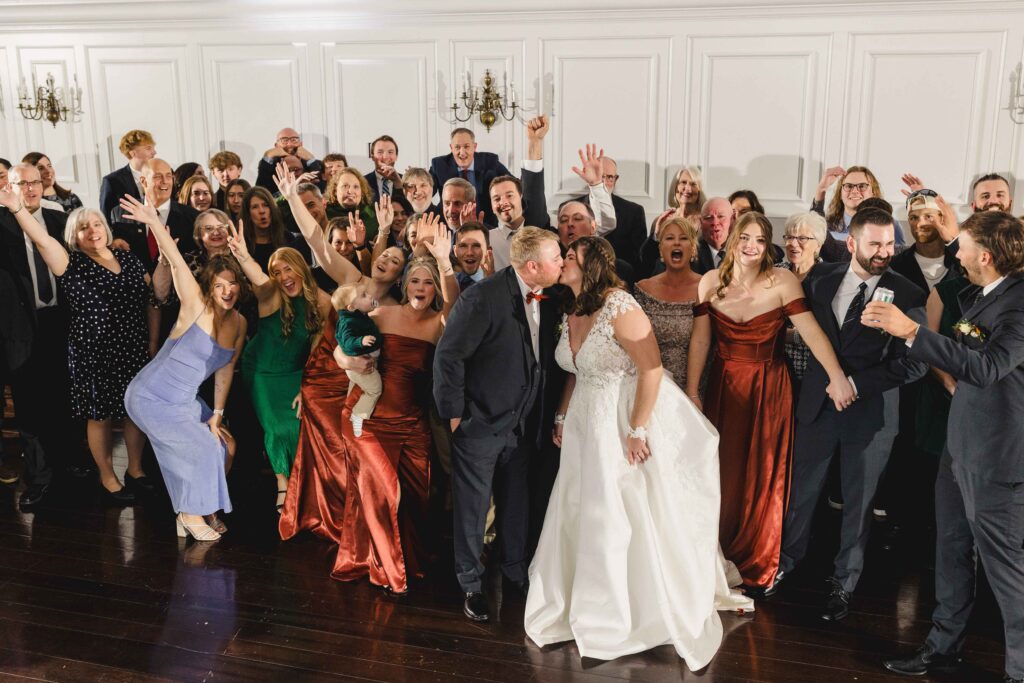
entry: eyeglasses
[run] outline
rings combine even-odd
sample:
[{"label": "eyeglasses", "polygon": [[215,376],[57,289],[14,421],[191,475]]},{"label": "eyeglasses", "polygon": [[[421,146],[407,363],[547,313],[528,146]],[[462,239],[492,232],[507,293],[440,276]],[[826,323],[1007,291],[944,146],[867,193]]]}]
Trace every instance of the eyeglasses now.
[{"label": "eyeglasses", "polygon": [[205,226],[201,229],[204,234],[211,234],[219,232],[227,232],[230,226],[226,224],[220,224],[216,225],[210,226]]},{"label": "eyeglasses", "polygon": [[808,241],[812,240],[816,240],[816,238],[812,236],[796,235],[792,235],[788,234],[783,236],[784,242],[797,242],[801,247],[805,245]]},{"label": "eyeglasses", "polygon": [[12,184],[21,188],[26,187],[42,187],[43,183],[41,180],[36,180],[32,181],[19,181]]},{"label": "eyeglasses", "polygon": [[870,183],[859,183],[855,184],[851,183],[843,183],[841,187],[843,192],[849,193],[855,190],[863,195],[870,187]]},{"label": "eyeglasses", "polygon": [[301,138],[298,136],[284,136],[278,138],[278,142],[299,142]]},{"label": "eyeglasses", "polygon": [[616,181],[619,179],[619,175],[615,174],[617,175],[603,175],[601,176],[603,181],[607,182],[608,181]]}]

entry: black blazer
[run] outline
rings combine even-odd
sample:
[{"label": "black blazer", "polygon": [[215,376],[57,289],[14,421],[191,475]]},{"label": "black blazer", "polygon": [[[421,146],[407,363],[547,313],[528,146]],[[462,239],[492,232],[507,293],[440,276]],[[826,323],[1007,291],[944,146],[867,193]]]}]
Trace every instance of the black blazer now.
[{"label": "black blazer", "polygon": [[[364,176],[372,192],[374,202],[379,201],[380,195],[380,191],[377,180],[377,175],[375,170],[374,170],[364,175]],[[392,194],[399,190],[394,184],[392,180]],[[399,174],[400,179],[402,174]]]},{"label": "black blazer", "polygon": [[[532,350],[524,302],[514,270],[508,267],[464,290],[452,310],[445,332],[436,349],[433,367],[433,391],[439,414],[442,419],[463,418],[459,429],[465,438],[491,438],[507,435],[518,429],[523,438],[539,447],[543,439],[549,438],[539,426],[539,417],[549,413],[550,392],[545,391],[549,369],[554,367],[555,332],[559,314],[554,297],[540,301],[539,363]],[[534,429],[528,429],[527,420],[535,422]]]},{"label": "black blazer", "polygon": [[[612,246],[618,258],[627,262],[635,273],[642,271],[640,252],[647,239],[647,227],[645,211],[642,206],[612,193],[611,197],[616,216],[616,228],[603,236]],[[572,199],[585,204],[589,204],[589,195],[581,195]]]},{"label": "black blazer", "polygon": [[124,195],[129,195],[141,201],[143,199],[140,194],[129,165],[127,163],[124,167],[117,169],[104,177],[101,184],[100,193],[100,209],[110,224],[116,222],[114,218],[114,210],[119,208],[119,201]]},{"label": "black blazer", "polygon": [[[845,374],[852,377],[859,398],[845,411],[857,416],[858,422],[867,432],[874,432],[895,416],[885,415],[883,396],[884,392],[923,377],[928,369],[926,364],[908,359],[906,346],[901,339],[896,339],[879,330],[863,326],[859,320],[850,323],[854,328],[841,337],[840,327],[832,310],[832,302],[850,266],[846,263],[818,263],[803,281],[806,298],[818,323],[831,343]],[[801,386],[796,415],[801,422],[811,422],[818,416],[828,400],[826,389],[829,379],[820,362],[811,354]],[[878,286],[894,290],[894,304],[903,311],[924,307],[926,294],[906,278],[890,269],[881,276]]]},{"label": "black blazer", "polygon": [[[521,172],[523,213],[524,217],[524,225],[538,227],[554,231],[547,209],[547,204],[544,189],[544,170],[534,172],[522,168]],[[484,200],[490,206],[490,199],[488,195]]]},{"label": "black blazer", "polygon": [[[119,206],[115,209],[111,227],[115,237],[126,241],[129,245],[131,253],[141,260],[148,273],[152,273],[157,263],[150,258],[146,225],[124,217],[123,210]],[[180,252],[184,253],[197,249],[193,238],[194,224],[199,213],[194,209],[171,200],[167,224],[172,237],[178,241],[177,245]]]},{"label": "black blazer", "polygon": [[970,285],[959,296],[964,319],[980,329],[983,336],[959,335],[959,340],[948,338],[921,326],[909,352],[911,358],[946,371],[959,380],[950,408],[946,447],[951,457],[967,470],[992,481],[1018,483],[1024,481],[1024,422],[1021,411],[1024,400],[1024,279],[1019,275],[1011,275],[977,303],[972,304],[979,287]]},{"label": "black blazer", "polygon": [[[924,291],[929,292],[929,286],[915,256],[916,250],[916,243],[892,258],[890,268],[908,279]],[[940,281],[941,282],[961,276],[960,262],[946,249],[943,255],[947,272]]]},{"label": "black blazer", "polygon": [[[34,288],[25,245],[25,237],[15,217],[4,207],[0,207],[0,267],[8,271],[14,281],[20,305],[34,326],[36,319]],[[44,220],[48,234],[63,244],[67,217],[65,212],[42,208]],[[62,303],[61,289],[57,286],[58,304]]]},{"label": "black blazer", "polygon": [[[476,152],[474,156],[474,171],[478,210],[482,210],[485,215],[485,223],[491,227],[497,227],[497,219],[493,212],[489,199],[489,184],[495,178],[502,175],[512,175],[509,171],[501,162],[496,154],[487,152]],[[442,191],[444,183],[449,179],[459,177],[459,169],[452,154],[432,158],[430,170],[434,180],[434,186],[439,195]]]}]

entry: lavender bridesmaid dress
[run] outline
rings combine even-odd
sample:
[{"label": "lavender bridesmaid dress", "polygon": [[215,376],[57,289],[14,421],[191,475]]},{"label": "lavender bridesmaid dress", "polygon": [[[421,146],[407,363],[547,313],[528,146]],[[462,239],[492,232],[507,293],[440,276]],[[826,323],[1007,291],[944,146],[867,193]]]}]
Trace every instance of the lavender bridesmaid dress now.
[{"label": "lavender bridesmaid dress", "polygon": [[125,395],[125,406],[130,417],[150,439],[175,511],[203,515],[212,514],[220,510],[230,513],[231,507],[225,475],[226,448],[213,434],[205,423],[213,413],[197,394],[200,383],[231,360],[235,350],[221,346],[194,322],[180,338],[167,340],[161,350],[136,376],[130,384]]}]

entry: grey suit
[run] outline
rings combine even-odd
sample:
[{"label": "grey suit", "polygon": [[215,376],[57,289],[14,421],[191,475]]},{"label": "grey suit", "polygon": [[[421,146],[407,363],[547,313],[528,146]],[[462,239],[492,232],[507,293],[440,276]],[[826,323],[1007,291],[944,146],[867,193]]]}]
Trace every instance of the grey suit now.
[{"label": "grey suit", "polygon": [[978,287],[967,288],[960,296],[964,318],[982,330],[983,339],[963,334],[959,340],[949,339],[922,327],[910,349],[911,357],[947,371],[959,380],[950,408],[946,449],[936,483],[937,550],[936,555],[936,606],[927,643],[938,653],[951,654],[961,649],[974,597],[976,548],[1003,616],[1006,647],[1006,671],[1012,678],[1024,678],[1024,447],[1024,277],[1011,274],[985,297],[972,305]]},{"label": "grey suit", "polygon": [[[831,342],[845,373],[853,379],[859,397],[848,409],[838,413],[826,393],[828,376],[818,360],[812,356],[802,383],[796,412],[797,424],[794,448],[790,499],[783,528],[780,570],[789,573],[806,554],[813,514],[824,485],[830,462],[838,448],[840,457],[844,506],[840,545],[835,561],[834,577],[848,593],[853,591],[861,574],[870,525],[871,506],[879,480],[885,468],[898,427],[899,385],[923,377],[928,366],[908,359],[906,344],[877,330],[865,327],[857,319],[840,329],[831,305],[850,264],[818,264],[804,282],[805,292],[817,321]],[[921,307],[925,302],[925,293],[900,274],[887,270],[877,284],[895,291],[895,304],[902,310]]]}]

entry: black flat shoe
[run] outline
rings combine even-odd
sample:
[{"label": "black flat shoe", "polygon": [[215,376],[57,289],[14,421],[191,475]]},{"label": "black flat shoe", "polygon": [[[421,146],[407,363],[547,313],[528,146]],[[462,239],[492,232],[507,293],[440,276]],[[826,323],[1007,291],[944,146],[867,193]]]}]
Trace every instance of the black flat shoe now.
[{"label": "black flat shoe", "polygon": [[136,495],[126,487],[123,487],[117,491],[112,492],[101,485],[101,489],[104,501],[115,506],[122,506],[131,505],[136,502]]},{"label": "black flat shoe", "polygon": [[786,575],[785,571],[779,570],[772,584],[768,588],[763,589],[761,597],[765,599],[774,596],[780,589],[782,584],[785,579]]},{"label": "black flat shoe", "polygon": [[888,670],[898,674],[910,676],[922,676],[935,669],[947,669],[955,667],[962,662],[962,656],[958,654],[946,655],[938,653],[925,644],[909,657],[893,659],[883,661],[883,666]]},{"label": "black flat shoe", "polygon": [[489,607],[486,598],[482,592],[465,592],[464,610],[464,614],[473,621],[482,622],[489,620]]},{"label": "black flat shoe", "polygon": [[820,616],[824,621],[835,622],[845,619],[849,612],[849,606],[850,596],[835,579],[829,579],[831,586],[831,591],[826,603],[823,611]]},{"label": "black flat shoe", "polygon": [[48,489],[49,484],[32,484],[22,493],[19,503],[21,510],[33,507],[43,499]]},{"label": "black flat shoe", "polygon": [[133,477],[126,472],[124,473],[124,486],[130,491],[134,492],[151,493],[155,490],[155,486],[151,479],[147,476]]}]

